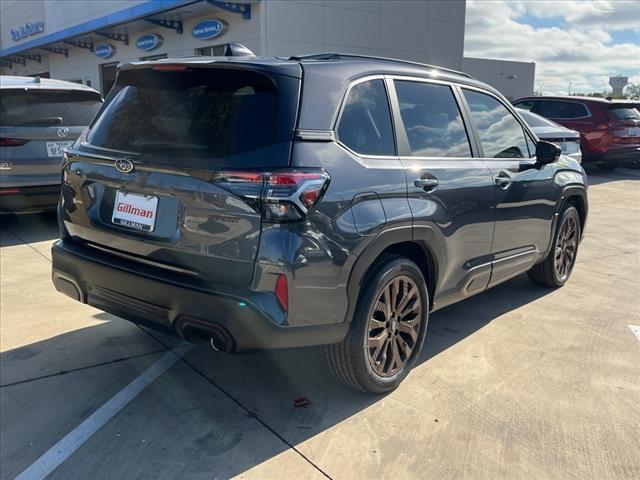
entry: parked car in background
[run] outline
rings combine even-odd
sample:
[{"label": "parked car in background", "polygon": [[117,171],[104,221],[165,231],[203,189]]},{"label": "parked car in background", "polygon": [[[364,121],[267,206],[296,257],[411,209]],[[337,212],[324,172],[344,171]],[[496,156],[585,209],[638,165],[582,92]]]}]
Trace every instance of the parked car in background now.
[{"label": "parked car in background", "polygon": [[563,154],[567,155],[581,162],[582,156],[580,144],[580,133],[562,126],[554,122],[529,111],[517,108],[518,112],[523,118],[540,140],[544,140],[554,143],[560,147]]},{"label": "parked car in background", "polygon": [[583,163],[592,162],[602,169],[610,169],[620,166],[636,164],[640,163],[640,113],[632,104],[591,97],[560,96],[552,97],[543,96],[522,98],[512,103],[517,107],[530,111],[566,127],[580,132]]},{"label": "parked car in background", "polygon": [[60,195],[62,155],[64,149],[72,144],[89,124],[102,104],[101,94],[84,85],[58,80],[13,76],[0,76],[0,212],[4,213],[46,210],[55,208]]},{"label": "parked car in background", "polygon": [[210,341],[217,350],[235,352],[259,349],[324,345],[328,368],[340,380],[357,389],[380,394],[396,387],[418,360],[427,329],[429,312],[469,297],[527,271],[535,284],[560,288],[571,276],[588,210],[585,174],[578,162],[561,154],[558,146],[538,140],[508,101],[491,87],[458,72],[412,62],[330,53],[288,58],[224,57],[161,60],[120,65],[117,80],[99,117],[65,155],[63,192],[59,214],[61,238],[52,248],[52,279],[59,292],[129,320],[172,333],[190,341]]}]

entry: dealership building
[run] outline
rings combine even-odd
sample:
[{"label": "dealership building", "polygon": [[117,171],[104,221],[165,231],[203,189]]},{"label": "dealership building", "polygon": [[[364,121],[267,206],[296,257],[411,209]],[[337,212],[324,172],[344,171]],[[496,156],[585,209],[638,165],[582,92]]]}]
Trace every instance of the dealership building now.
[{"label": "dealership building", "polygon": [[[461,0],[418,1],[354,0],[299,1],[285,0],[109,0],[89,1],[67,0],[1,0],[0,5],[0,74],[39,76],[73,81],[89,85],[106,94],[114,82],[117,63],[199,55],[221,55],[227,42],[240,42],[258,55],[287,56],[323,52],[344,52],[407,59],[460,70],[464,68],[465,1]],[[474,62],[470,74],[494,71],[495,66]],[[532,94],[534,74],[531,70],[530,91],[523,91],[521,96]],[[513,62],[499,62],[506,67]]]}]

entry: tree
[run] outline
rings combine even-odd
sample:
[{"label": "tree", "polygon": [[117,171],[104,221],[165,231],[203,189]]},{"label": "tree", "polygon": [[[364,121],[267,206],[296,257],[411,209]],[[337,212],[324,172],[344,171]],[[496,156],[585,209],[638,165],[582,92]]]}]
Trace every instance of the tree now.
[{"label": "tree", "polygon": [[635,83],[631,83],[626,86],[625,90],[626,96],[630,99],[636,99],[634,100],[640,99],[640,84]]}]

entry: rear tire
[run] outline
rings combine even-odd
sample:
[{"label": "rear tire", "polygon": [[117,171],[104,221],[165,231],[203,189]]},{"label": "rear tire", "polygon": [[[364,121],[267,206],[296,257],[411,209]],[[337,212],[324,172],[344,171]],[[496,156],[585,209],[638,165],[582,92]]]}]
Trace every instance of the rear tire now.
[{"label": "rear tire", "polygon": [[562,212],[554,236],[552,246],[544,260],[530,269],[528,275],[532,282],[539,285],[550,288],[558,288],[563,286],[568,280],[574,267],[578,251],[579,241],[581,237],[581,229],[580,218],[577,209],[572,205],[567,205]]},{"label": "rear tire", "polygon": [[419,267],[409,259],[398,256],[385,256],[372,267],[361,291],[349,331],[341,343],[324,346],[324,352],[328,368],[336,379],[355,389],[370,393],[379,394],[391,391],[399,385],[415,364],[422,348],[428,321],[429,298],[425,280]]}]

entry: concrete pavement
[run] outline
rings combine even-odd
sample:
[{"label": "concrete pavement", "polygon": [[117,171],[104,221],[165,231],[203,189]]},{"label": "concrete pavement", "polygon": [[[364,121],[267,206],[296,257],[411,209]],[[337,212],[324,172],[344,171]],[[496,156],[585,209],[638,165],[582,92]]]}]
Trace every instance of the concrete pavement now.
[{"label": "concrete pavement", "polygon": [[[204,346],[196,347],[139,394],[53,472],[51,478],[473,478],[583,478],[603,479],[640,478],[640,342],[628,325],[640,325],[640,170],[622,170],[610,173],[590,172],[590,213],[586,236],[571,281],[557,292],[534,287],[524,276],[432,315],[422,361],[398,390],[384,397],[371,397],[342,388],[327,375],[319,349],[294,350],[235,356],[219,354]],[[58,233],[51,214],[2,218],[0,261],[0,479],[15,477],[178,343],[173,338],[141,328],[57,294],[51,285],[49,246]],[[295,408],[292,401],[302,395],[312,401],[308,409]]]}]

